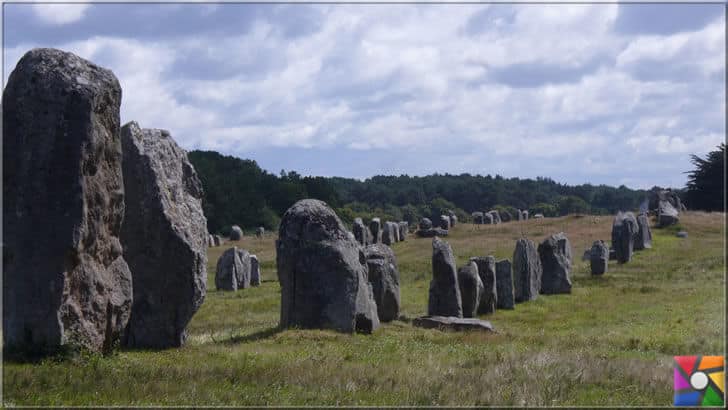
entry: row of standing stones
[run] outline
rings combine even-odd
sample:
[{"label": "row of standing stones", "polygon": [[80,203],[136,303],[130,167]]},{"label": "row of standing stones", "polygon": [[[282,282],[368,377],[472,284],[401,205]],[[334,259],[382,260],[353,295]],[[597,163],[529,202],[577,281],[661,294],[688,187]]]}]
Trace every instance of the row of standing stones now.
[{"label": "row of standing stones", "polygon": [[112,72],[72,54],[55,49],[34,49],[25,54],[11,73],[3,95],[3,238],[3,334],[4,348],[48,352],[72,346],[105,352],[120,341],[128,347],[159,348],[179,346],[185,342],[187,324],[206,296],[206,246],[209,239],[202,207],[202,185],[186,154],[165,130],[140,128],[134,121],[120,127],[121,86]]},{"label": "row of standing stones", "polygon": [[[359,218],[355,220],[350,234],[332,209],[322,201],[307,199],[295,203],[283,216],[276,245],[278,275],[281,288],[281,327],[333,328],[341,331],[371,333],[382,323],[399,318],[399,274],[394,251],[379,237],[381,221],[375,217],[368,228]],[[517,241],[512,263],[508,260],[496,261],[492,256],[472,258],[466,266],[456,269],[453,253],[449,244],[436,236],[432,240],[432,264],[433,276],[430,286],[427,316],[414,320],[414,325],[428,327],[494,330],[489,322],[474,319],[477,315],[492,313],[497,309],[513,309],[516,303],[537,299],[538,294],[571,293],[571,248],[567,238],[562,232],[546,238],[537,248],[533,241],[523,238]],[[386,222],[382,231],[394,231],[407,225]],[[433,228],[424,225],[419,230]]]},{"label": "row of standing stones", "polygon": [[[207,240],[207,247],[216,247],[224,245],[224,240],[222,236],[215,234],[209,234]],[[238,241],[242,239],[244,235],[243,229],[237,225],[233,225],[230,232],[229,239],[232,241]],[[265,227],[258,227],[255,232],[256,238],[262,238],[265,233]]]}]

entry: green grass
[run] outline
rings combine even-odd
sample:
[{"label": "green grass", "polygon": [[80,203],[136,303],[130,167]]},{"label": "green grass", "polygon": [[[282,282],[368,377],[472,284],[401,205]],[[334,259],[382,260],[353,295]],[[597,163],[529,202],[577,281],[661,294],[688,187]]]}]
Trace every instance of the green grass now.
[{"label": "green grass", "polygon": [[[605,277],[592,277],[580,256],[594,239],[610,239],[611,218],[568,217],[486,226],[458,225],[448,239],[461,266],[471,256],[492,254],[498,258],[511,258],[516,239],[522,234],[538,242],[550,233],[565,231],[571,240],[574,260],[572,295],[540,296],[536,301],[520,304],[512,311],[498,311],[489,317],[499,333],[446,333],[416,328],[403,321],[388,322],[372,335],[351,335],[322,330],[277,330],[280,294],[275,272],[274,237],[260,241],[247,237],[237,244],[260,256],[263,269],[263,286],[232,293],[214,290],[214,264],[226,246],[210,249],[207,300],[189,325],[189,342],[184,348],[164,351],[117,351],[110,356],[84,355],[70,359],[47,358],[39,363],[5,363],[3,371],[4,405],[524,405],[670,405],[672,401],[672,355],[724,353],[725,324],[724,261],[724,214],[684,213],[680,227],[653,230],[653,248],[639,252],[628,265],[611,264]],[[426,313],[432,240],[411,238],[394,246],[401,274],[402,314],[410,319]],[[679,228],[689,231],[688,239],[673,236]]]}]

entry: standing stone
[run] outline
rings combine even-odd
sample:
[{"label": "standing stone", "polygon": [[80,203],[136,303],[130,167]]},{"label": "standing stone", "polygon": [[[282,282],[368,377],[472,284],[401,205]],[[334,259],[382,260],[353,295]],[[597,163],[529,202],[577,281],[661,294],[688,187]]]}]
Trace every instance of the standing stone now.
[{"label": "standing stone", "polygon": [[209,234],[211,235],[208,235],[208,246],[210,247],[214,247],[215,245],[215,241],[213,235]]},{"label": "standing stone", "polygon": [[652,247],[651,243],[652,239],[651,231],[649,225],[649,220],[646,214],[642,213],[636,217],[638,229],[634,239],[634,250],[639,250],[648,249]]},{"label": "standing stone", "polygon": [[450,228],[450,220],[448,216],[446,215],[441,215],[440,218],[440,227],[445,230],[449,230]]},{"label": "standing stone", "polygon": [[603,240],[598,240],[593,243],[590,252],[590,267],[592,275],[601,275],[607,272],[608,268],[609,250]]},{"label": "standing stone", "polygon": [[371,244],[378,243],[382,243],[382,229],[381,222],[380,218],[373,218],[370,222],[369,226],[371,235]]},{"label": "standing stone", "polygon": [[571,281],[569,275],[572,262],[571,249],[569,241],[565,234],[562,232],[551,236],[541,243],[538,248],[538,252],[543,270],[541,285],[541,293],[546,294],[571,293]]},{"label": "standing stone", "polygon": [[523,210],[522,213],[522,220],[528,220],[529,218],[529,214],[528,210]]},{"label": "standing stone", "polygon": [[132,311],[124,337],[124,344],[129,347],[158,348],[178,347],[184,344],[187,336],[186,327],[205,299],[207,268],[206,242],[209,238],[206,219],[202,207],[203,188],[200,180],[185,151],[178,146],[167,130],[141,129],[136,122],[130,122],[121,129],[123,157],[123,171],[126,209],[121,232],[121,240],[124,246],[124,256],[132,273],[133,295]]},{"label": "standing stone", "polygon": [[446,213],[449,219],[449,224],[450,227],[454,227],[456,224],[458,220],[458,219],[455,213],[451,210],[447,210]]},{"label": "standing stone", "polygon": [[354,221],[352,228],[355,239],[363,246],[369,245],[371,235],[368,227],[364,225],[362,218],[357,217]]},{"label": "standing stone", "polygon": [[340,219],[326,203],[312,199],[305,199],[297,202],[286,211],[281,220],[276,248],[277,273],[281,287],[281,308],[280,327],[285,328],[295,326],[306,328],[331,328],[341,331],[370,333],[380,325],[371,285],[368,281],[368,270],[363,248],[345,228]]},{"label": "standing stone", "polygon": [[484,216],[484,220],[485,224],[493,224],[495,223],[494,216],[492,213],[485,213]]},{"label": "standing stone", "polygon": [[234,247],[225,251],[218,259],[216,269],[215,283],[218,290],[236,290],[248,287],[250,283],[250,275],[251,269],[250,254],[245,250]]},{"label": "standing stone", "polygon": [[495,259],[491,256],[485,257],[474,257],[470,258],[470,261],[475,263],[478,269],[478,273],[484,288],[484,292],[481,298],[477,311],[478,314],[489,314],[495,312],[497,301],[496,272],[496,266]]},{"label": "standing stone", "polygon": [[463,317],[468,318],[476,317],[480,302],[484,295],[485,291],[484,285],[478,274],[478,266],[474,261],[470,261],[468,264],[458,269],[458,280],[461,296]]},{"label": "standing stone", "polygon": [[237,241],[241,240],[243,236],[243,232],[241,228],[237,225],[233,225],[230,232],[230,240],[233,241]]},{"label": "standing stone", "polygon": [[381,243],[390,246],[397,242],[398,232],[398,226],[392,222],[386,221],[383,226],[382,233],[382,238]]},{"label": "standing stone", "polygon": [[419,226],[420,230],[427,230],[432,228],[433,227],[432,222],[429,218],[423,217],[420,221]]},{"label": "standing stone", "polygon": [[387,222],[391,227],[392,236],[394,240],[394,242],[400,242],[399,226],[397,222]]},{"label": "standing stone", "polygon": [[537,219],[543,219],[545,215],[538,213],[534,215],[534,218]]},{"label": "standing stone", "polygon": [[497,307],[499,309],[515,309],[515,301],[513,277],[511,262],[506,259],[496,262],[496,271]]},{"label": "standing stone", "polygon": [[369,270],[368,279],[371,284],[373,292],[373,297],[376,304],[379,320],[383,322],[389,322],[399,317],[400,303],[399,272],[395,255],[391,248],[382,244],[374,244],[366,247],[365,252],[366,262]]},{"label": "standing stone", "polygon": [[660,201],[658,209],[658,226],[663,227],[679,223],[679,214],[677,210],[670,202],[666,201]]},{"label": "standing stone", "polygon": [[515,249],[513,255],[513,275],[515,302],[523,302],[537,299],[541,286],[543,271],[540,259],[534,242],[525,238],[521,238],[517,240]]},{"label": "standing stone", "polygon": [[472,215],[474,225],[475,224],[483,224],[485,223],[484,218],[484,214],[481,212],[474,212],[470,215]]},{"label": "standing stone", "polygon": [[256,237],[260,239],[261,238],[263,237],[265,232],[265,228],[261,226],[256,229]]},{"label": "standing stone", "polygon": [[409,231],[409,227],[408,222],[404,221],[400,221],[398,225],[400,240],[401,241],[405,241],[407,238]]},{"label": "standing stone", "polygon": [[632,256],[634,245],[634,238],[638,231],[638,227],[637,222],[632,212],[623,213],[619,212],[614,218],[612,230],[612,246],[615,250],[618,263],[626,263],[630,261]]},{"label": "standing stone", "polygon": [[492,223],[494,224],[498,224],[502,223],[501,215],[500,215],[499,211],[495,210],[492,210],[487,213],[488,214],[492,215]]},{"label": "standing stone", "polygon": [[508,211],[504,210],[505,211],[500,212],[501,220],[503,222],[510,222],[513,218],[513,217]]},{"label": "standing stone", "polygon": [[256,255],[250,255],[250,285],[255,287],[260,286],[261,282],[261,275],[259,261]]},{"label": "standing stone", "polygon": [[429,294],[428,315],[433,316],[448,316],[463,317],[462,302],[453,253],[449,244],[435,237],[432,243],[433,251],[432,260],[433,278],[430,283]]},{"label": "standing stone", "polygon": [[223,241],[221,236],[219,235],[215,235],[213,236],[214,242],[214,246],[216,246],[217,247],[222,245]]},{"label": "standing stone", "polygon": [[3,348],[20,348],[49,353],[65,346],[86,348],[93,351],[108,351],[120,337],[129,319],[132,301],[132,280],[119,238],[124,212],[124,195],[119,111],[122,89],[113,73],[73,54],[53,49],[33,49],[22,57],[10,75],[2,98],[3,126]]},{"label": "standing stone", "polygon": [[517,221],[519,221],[523,220],[523,215],[521,210],[519,209],[517,209],[516,212],[516,217]]}]

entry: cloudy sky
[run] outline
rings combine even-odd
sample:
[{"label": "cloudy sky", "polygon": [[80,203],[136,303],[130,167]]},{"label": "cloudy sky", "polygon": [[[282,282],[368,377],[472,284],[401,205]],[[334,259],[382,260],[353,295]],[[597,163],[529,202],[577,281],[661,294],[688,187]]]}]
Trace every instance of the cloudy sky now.
[{"label": "cloudy sky", "polygon": [[24,52],[34,47],[55,47],[73,52],[113,70],[123,87],[122,122],[137,120],[143,127],[168,129],[185,149],[208,149],[256,161],[268,171],[295,170],[303,174],[363,178],[378,174],[472,173],[524,177],[547,176],[566,183],[624,184],[631,187],[684,186],[690,153],[704,154],[725,140],[725,5],[645,5],[625,4],[579,5],[381,5],[107,4],[81,5],[4,4],[4,81]]}]

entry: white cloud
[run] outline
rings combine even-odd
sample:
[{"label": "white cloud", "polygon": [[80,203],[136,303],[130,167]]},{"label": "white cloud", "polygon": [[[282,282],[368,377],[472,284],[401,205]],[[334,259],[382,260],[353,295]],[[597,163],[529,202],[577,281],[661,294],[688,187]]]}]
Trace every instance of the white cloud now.
[{"label": "white cloud", "polygon": [[45,3],[41,4],[36,4],[32,5],[33,11],[37,18],[47,24],[56,25],[65,25],[77,22],[83,18],[90,4],[54,4]]},{"label": "white cloud", "polygon": [[[312,32],[292,38],[285,36],[275,16],[264,15],[239,34],[195,33],[144,41],[130,36],[98,37],[90,33],[86,39],[57,45],[114,70],[123,87],[122,120],[137,120],[144,127],[168,128],[182,145],[244,155],[249,150],[271,148],[356,150],[363,158],[391,148],[440,172],[498,173],[504,175],[565,177],[571,182],[622,180],[642,187],[683,180],[688,154],[712,149],[725,133],[724,68],[724,21],[715,21],[697,31],[661,36],[629,36],[613,32],[618,5],[601,5],[511,5],[363,6],[329,5],[317,7],[322,17]],[[507,72],[514,65],[533,67],[527,74],[545,77],[524,87],[500,81],[492,74],[498,70]],[[5,50],[6,73],[30,45]],[[476,34],[465,29],[471,17],[487,13]],[[189,62],[209,71],[201,75],[185,66]],[[573,75],[557,81],[549,77],[573,71]],[[698,76],[689,71],[669,71],[676,67],[694,69]],[[225,10],[223,4],[207,13]],[[347,175],[344,168],[330,173]],[[373,165],[370,174],[382,172]]]}]

